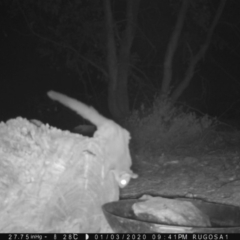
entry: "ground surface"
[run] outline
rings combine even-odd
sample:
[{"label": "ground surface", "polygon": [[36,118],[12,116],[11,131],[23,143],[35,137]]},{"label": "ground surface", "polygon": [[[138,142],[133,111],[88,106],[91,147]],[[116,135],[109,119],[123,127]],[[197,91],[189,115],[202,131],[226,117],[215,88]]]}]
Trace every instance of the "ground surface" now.
[{"label": "ground surface", "polygon": [[165,151],[160,148],[152,151],[150,146],[140,150],[139,153],[134,155],[134,159],[133,170],[139,174],[139,178],[131,181],[127,187],[121,190],[121,198],[136,198],[144,194],[165,196],[166,197],[170,196],[198,198],[213,202],[230,204],[240,206],[240,133],[237,131],[212,131],[197,142]]}]

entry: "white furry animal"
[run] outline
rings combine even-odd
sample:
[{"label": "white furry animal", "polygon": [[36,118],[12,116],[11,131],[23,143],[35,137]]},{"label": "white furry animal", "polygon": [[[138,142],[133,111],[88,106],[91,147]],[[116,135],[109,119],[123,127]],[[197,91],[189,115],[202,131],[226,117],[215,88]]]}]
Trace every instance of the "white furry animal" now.
[{"label": "white furry animal", "polygon": [[129,144],[130,136],[129,132],[122,128],[117,124],[113,121],[106,118],[99,114],[95,109],[65,95],[53,91],[49,91],[48,95],[51,99],[56,100],[73,110],[83,117],[88,120],[92,123],[97,126],[97,130],[94,134],[94,137],[98,138],[105,142],[104,146],[107,157],[108,155],[107,164],[107,169],[113,170],[116,180],[121,188],[127,185],[131,178],[135,178],[139,177],[130,170],[132,163],[129,150]]}]

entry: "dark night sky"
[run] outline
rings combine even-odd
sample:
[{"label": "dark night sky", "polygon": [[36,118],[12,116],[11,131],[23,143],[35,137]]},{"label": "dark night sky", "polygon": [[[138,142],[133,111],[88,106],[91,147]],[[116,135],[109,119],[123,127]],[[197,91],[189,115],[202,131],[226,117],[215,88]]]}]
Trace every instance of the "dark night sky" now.
[{"label": "dark night sky", "polygon": [[[0,92],[0,120],[5,121],[10,118],[21,116],[29,118],[39,118],[36,113],[32,113],[26,112],[26,104],[30,105],[35,103],[33,99],[37,96],[44,96],[49,89],[57,90],[75,97],[77,93],[83,87],[78,80],[76,75],[67,69],[63,69],[59,72],[51,68],[48,59],[41,59],[36,50],[38,43],[37,38],[30,35],[23,34],[28,32],[23,28],[23,23],[19,23],[19,26],[11,23],[11,20],[2,8],[0,15],[1,15],[0,38],[0,63],[1,67],[0,72],[1,85]],[[240,98],[240,81],[239,66],[240,52],[239,48],[232,52],[225,50],[225,53],[214,52],[210,47],[209,51],[216,56],[219,54],[218,60],[224,68],[215,64],[207,62],[202,62],[200,68],[201,76],[197,76],[195,80],[198,84],[192,83],[185,93],[185,99],[186,101],[194,97],[198,91],[204,92],[205,86],[210,87],[207,90],[207,101],[208,111],[214,115],[220,114],[226,110],[226,106],[222,103],[227,95],[234,95],[234,99],[230,100],[234,103],[238,102],[238,96]],[[208,86],[218,86],[215,88]],[[75,120],[72,124],[73,126],[76,122]],[[73,96],[70,92],[74,92]],[[237,104],[240,108],[240,103]],[[202,92],[199,96],[201,98]],[[221,110],[221,104],[223,107]]]},{"label": "dark night sky", "polygon": [[[70,94],[70,92],[76,91],[82,87],[77,78],[72,72],[65,68],[60,71],[57,71],[50,67],[50,62],[46,59],[41,58],[36,49],[39,43],[37,38],[25,33],[27,32],[22,21],[18,27],[15,23],[11,25],[11,20],[5,12],[1,15],[0,50],[0,60],[1,64],[0,75],[1,80],[0,97],[0,121],[2,121],[19,116],[30,119],[34,118],[43,120],[45,119],[41,119],[41,114],[37,112],[37,109],[39,104],[36,99],[42,99],[51,102],[48,98],[44,99],[48,90],[55,90]],[[76,119],[75,121],[70,125],[77,125]],[[30,113],[29,109],[35,109]],[[43,102],[43,108],[46,108]]]},{"label": "dark night sky", "polygon": [[[1,56],[1,91],[0,97],[1,111],[0,119],[5,121],[10,118],[20,116],[28,118],[41,118],[34,110],[31,115],[27,109],[31,109],[34,108],[34,101],[35,98],[44,96],[48,90],[53,89],[62,90],[62,92],[66,92],[67,87],[70,91],[79,81],[65,71],[57,72],[50,68],[48,62],[41,59],[36,51],[34,44],[34,41],[29,40],[28,37],[21,37],[19,34],[9,31],[8,36],[3,38],[0,45],[5,47],[0,50],[4,53]],[[68,79],[67,84],[64,83],[66,79]]]}]

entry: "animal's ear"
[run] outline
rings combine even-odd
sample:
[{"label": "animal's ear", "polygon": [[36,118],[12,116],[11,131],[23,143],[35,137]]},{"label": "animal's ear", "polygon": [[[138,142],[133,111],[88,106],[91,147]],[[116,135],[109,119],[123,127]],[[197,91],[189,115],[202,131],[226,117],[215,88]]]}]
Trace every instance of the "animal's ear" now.
[{"label": "animal's ear", "polygon": [[32,119],[29,121],[38,127],[42,127],[40,126],[44,124],[40,121],[35,119]]},{"label": "animal's ear", "polygon": [[74,133],[78,133],[84,136],[88,136],[91,137],[93,136],[95,131],[96,131],[96,127],[92,125],[80,125],[76,127],[72,130]]}]

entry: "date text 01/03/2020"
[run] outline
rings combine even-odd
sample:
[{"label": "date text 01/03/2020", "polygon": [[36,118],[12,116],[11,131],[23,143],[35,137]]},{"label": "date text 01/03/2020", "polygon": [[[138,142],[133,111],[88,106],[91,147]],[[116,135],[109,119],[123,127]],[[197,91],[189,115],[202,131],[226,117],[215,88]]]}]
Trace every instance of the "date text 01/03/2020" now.
[{"label": "date text 01/03/2020", "polygon": [[127,234],[129,233],[123,234],[113,233],[115,234],[86,234],[86,239],[93,240],[101,240],[105,239],[114,240],[149,240],[147,239],[156,240],[225,240],[238,239],[239,235],[238,234],[234,234],[212,233],[214,234],[208,233],[172,233],[170,234],[166,233],[162,234],[158,233],[148,234],[142,234],[138,233],[134,234],[135,233]]}]

